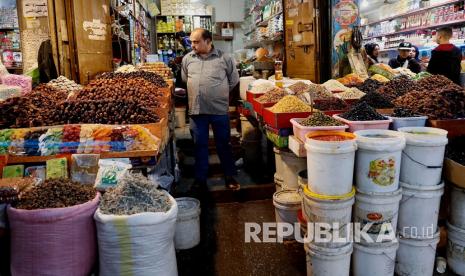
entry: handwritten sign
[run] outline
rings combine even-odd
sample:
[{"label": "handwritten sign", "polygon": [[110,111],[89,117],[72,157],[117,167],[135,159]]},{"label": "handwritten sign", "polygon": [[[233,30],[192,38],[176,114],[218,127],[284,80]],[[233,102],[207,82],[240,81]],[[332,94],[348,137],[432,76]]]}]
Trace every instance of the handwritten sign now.
[{"label": "handwritten sign", "polygon": [[88,38],[91,40],[105,40],[107,33],[107,25],[103,23],[99,20],[93,19],[93,21],[84,21],[83,23],[83,27],[86,32],[88,32]]},{"label": "handwritten sign", "polygon": [[48,16],[47,0],[23,0],[23,16],[26,17],[44,17]]}]

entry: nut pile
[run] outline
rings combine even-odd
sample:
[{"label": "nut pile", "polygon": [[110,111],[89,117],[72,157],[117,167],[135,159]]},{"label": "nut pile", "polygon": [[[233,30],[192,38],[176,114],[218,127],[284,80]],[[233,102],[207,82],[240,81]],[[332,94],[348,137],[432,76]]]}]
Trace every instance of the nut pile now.
[{"label": "nut pile", "polygon": [[387,120],[387,118],[386,118],[380,114],[374,109],[365,102],[360,102],[362,103],[359,103],[353,107],[347,112],[340,115],[340,117],[344,118],[351,121],[361,121],[382,120]]},{"label": "nut pile", "polygon": [[380,82],[376,80],[372,79],[368,79],[364,81],[364,83],[356,87],[360,90],[365,93],[373,92],[378,90],[379,88],[383,86],[384,85]]},{"label": "nut pile", "polygon": [[133,72],[137,71],[136,67],[130,64],[126,65],[124,65],[119,67],[116,72],[125,73]]},{"label": "nut pile", "polygon": [[338,98],[328,98],[330,99],[319,100],[315,102],[314,107],[319,110],[325,111],[334,110],[344,110],[348,108],[348,105],[342,100]]},{"label": "nut pile", "polygon": [[353,88],[348,89],[345,91],[340,93],[336,93],[335,96],[336,97],[345,100],[355,100],[359,99],[365,95],[367,93],[362,92],[362,91],[355,87],[351,87]]},{"label": "nut pile", "polygon": [[95,188],[89,185],[85,185],[66,179],[57,179],[55,180],[47,180],[42,184],[31,188],[22,195],[19,201],[14,207],[20,209],[35,210],[33,209],[61,208],[68,207],[85,203],[95,198],[96,194]]},{"label": "nut pile", "polygon": [[394,106],[391,101],[382,95],[376,92],[370,92],[363,96],[360,100],[360,102],[364,102],[368,104],[370,106],[374,108],[380,109],[385,108],[390,108],[394,107]]},{"label": "nut pile", "polygon": [[76,95],[76,100],[94,100],[117,101],[134,101],[146,106],[156,107],[160,107],[160,98],[163,95],[157,92],[157,87],[144,79],[140,78],[134,78],[132,79],[99,79],[92,81]]},{"label": "nut pile", "polygon": [[272,112],[277,113],[282,113],[301,112],[309,112],[312,110],[310,106],[305,103],[295,96],[291,95],[287,95],[272,107],[270,109]]},{"label": "nut pile", "polygon": [[344,125],[343,123],[321,112],[317,111],[305,119],[300,122],[301,125],[306,126],[340,126]]},{"label": "nut pile", "polygon": [[408,108],[417,114],[426,115],[431,119],[448,119],[465,118],[465,93],[462,88],[454,84],[440,88],[431,89],[428,91],[422,91],[424,92],[414,91],[410,92],[394,101],[394,104],[398,107]]},{"label": "nut pile", "polygon": [[169,197],[166,192],[158,190],[156,185],[140,174],[125,173],[118,182],[118,185],[114,188],[108,189],[103,196],[99,206],[100,210],[103,214],[116,215],[130,215],[147,212],[165,212],[169,210],[172,204]]},{"label": "nut pile", "polygon": [[284,90],[276,87],[271,90],[270,90],[263,95],[257,98],[257,102],[262,103],[273,103],[277,102],[287,95],[289,94]]},{"label": "nut pile", "polygon": [[103,74],[98,77],[101,79],[119,79],[117,80],[126,79],[140,78],[144,79],[149,82],[158,87],[168,87],[168,85],[162,76],[159,75],[155,73],[146,71],[135,71],[131,72],[125,73],[112,72],[108,72]]},{"label": "nut pile", "polygon": [[388,83],[378,89],[377,92],[384,96],[385,97],[389,100],[392,101],[397,98],[404,95],[408,92],[412,90],[416,85],[415,81],[410,80],[408,77],[404,76],[400,76],[395,78]]},{"label": "nut pile", "polygon": [[56,79],[52,80],[51,81],[47,83],[47,85],[59,90],[69,91],[69,92],[78,90],[82,89],[82,86],[69,79],[64,76],[60,76]]},{"label": "nut pile", "polygon": [[400,118],[411,117],[417,117],[413,111],[409,109],[402,108],[396,107],[395,109],[394,107],[393,113],[389,116],[394,117]]},{"label": "nut pile", "polygon": [[81,123],[112,124],[136,124],[155,123],[159,121],[160,119],[153,109],[140,105],[138,102],[125,100],[105,100],[91,101],[75,101],[63,102],[59,104],[53,114],[53,120],[59,124],[77,124]]}]

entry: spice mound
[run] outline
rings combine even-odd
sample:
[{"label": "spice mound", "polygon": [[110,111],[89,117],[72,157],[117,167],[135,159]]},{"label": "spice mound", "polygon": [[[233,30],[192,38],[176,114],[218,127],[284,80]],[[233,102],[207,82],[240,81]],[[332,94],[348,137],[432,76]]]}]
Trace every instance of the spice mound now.
[{"label": "spice mound", "polygon": [[347,112],[340,115],[340,117],[353,121],[362,121],[381,120],[387,120],[387,118],[386,118],[380,114],[374,109],[365,102],[361,102],[355,106],[350,110]]},{"label": "spice mound", "polygon": [[412,110],[403,108],[396,107],[395,109],[394,107],[393,113],[389,116],[394,117],[400,118],[409,117],[418,117]]},{"label": "spice mound", "polygon": [[147,212],[166,212],[170,209],[172,204],[168,195],[166,192],[158,190],[155,184],[141,174],[125,173],[121,178],[115,188],[110,189],[104,194],[100,203],[100,210],[103,214],[116,215],[130,215]]},{"label": "spice mound", "polygon": [[336,93],[335,96],[341,99],[346,100],[354,100],[359,99],[367,94],[363,92],[362,91],[355,87],[348,89],[345,91],[340,93]]},{"label": "spice mound", "polygon": [[301,81],[299,81],[289,86],[288,89],[292,91],[294,95],[299,95],[303,93],[309,92],[310,88],[310,85],[308,85],[305,83]]},{"label": "spice mound", "polygon": [[84,185],[67,179],[58,179],[54,180],[46,180],[43,184],[33,187],[24,193],[15,207],[19,209],[25,209],[30,210],[52,208],[61,208],[68,207],[85,203],[95,198],[96,194],[96,191],[94,187],[88,185]]},{"label": "spice mound", "polygon": [[305,126],[340,126],[344,125],[343,123],[319,111],[314,113],[299,123],[302,125]]},{"label": "spice mound", "polygon": [[286,96],[277,103],[272,107],[270,109],[272,112],[277,113],[282,113],[301,112],[309,112],[311,111],[311,107],[305,103],[295,96],[289,95],[287,96]]},{"label": "spice mound", "polygon": [[260,103],[273,103],[278,101],[287,95],[289,94],[284,90],[280,88],[272,88],[274,89],[270,90],[263,95],[256,99]]},{"label": "spice mound", "polygon": [[376,92],[371,92],[369,93],[368,93],[360,99],[360,102],[365,102],[370,106],[374,108],[390,108],[394,107],[394,106],[391,101],[382,95]]}]

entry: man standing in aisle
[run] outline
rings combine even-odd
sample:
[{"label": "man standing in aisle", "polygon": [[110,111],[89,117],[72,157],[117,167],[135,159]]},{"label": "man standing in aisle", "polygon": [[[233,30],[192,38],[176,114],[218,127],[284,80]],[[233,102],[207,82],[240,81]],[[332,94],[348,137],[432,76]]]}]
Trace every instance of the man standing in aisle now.
[{"label": "man standing in aisle", "polygon": [[234,59],[212,45],[212,34],[207,29],[194,29],[190,36],[192,51],[185,56],[182,61],[182,80],[187,83],[190,123],[190,129],[193,136],[195,148],[195,182],[196,188],[206,188],[206,184],[209,164],[209,153],[208,149],[209,133],[209,126],[212,126],[218,155],[221,162],[225,177],[225,184],[227,188],[235,190],[241,188],[234,178],[237,173],[232,154],[232,148],[230,142],[229,95],[239,81],[239,75],[236,68]]},{"label": "man standing in aisle", "polygon": [[450,43],[450,39],[452,38],[452,29],[447,27],[438,30],[436,36],[436,42],[440,45],[432,50],[431,58],[428,65],[427,71],[432,74],[437,74],[442,75],[448,78],[460,86],[460,81],[461,63],[462,57],[461,52],[459,48]]},{"label": "man standing in aisle", "polygon": [[421,66],[415,59],[410,56],[410,53],[413,47],[412,43],[407,42],[403,42],[399,44],[398,51],[399,53],[397,57],[390,60],[388,64],[390,67],[394,69],[399,68],[405,68],[409,69],[414,73],[420,73],[421,71]]}]

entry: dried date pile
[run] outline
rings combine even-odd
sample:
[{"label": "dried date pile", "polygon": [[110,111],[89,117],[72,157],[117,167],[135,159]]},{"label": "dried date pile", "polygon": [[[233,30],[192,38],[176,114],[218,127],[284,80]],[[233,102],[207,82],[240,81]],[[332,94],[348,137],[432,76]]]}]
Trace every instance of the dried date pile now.
[{"label": "dried date pile", "polygon": [[162,76],[159,75],[155,73],[146,71],[135,71],[133,72],[124,73],[122,72],[108,72],[103,74],[98,77],[101,79],[119,79],[119,80],[123,79],[142,78],[148,81],[154,85],[161,88],[164,87],[168,87],[168,85]]},{"label": "dried date pile", "polygon": [[416,85],[415,81],[411,80],[406,76],[402,76],[395,78],[388,83],[378,89],[378,93],[382,95],[389,100],[392,101],[397,98],[404,95],[409,92],[415,89]]},{"label": "dried date pile", "polygon": [[165,212],[169,210],[172,204],[167,193],[157,189],[157,186],[141,174],[125,173],[118,182],[117,186],[106,191],[102,198],[99,208],[103,214],[116,215],[130,215],[147,212]]},{"label": "dried date pile", "polygon": [[362,103],[359,103],[353,107],[347,112],[340,115],[343,118],[353,121],[361,121],[382,120],[387,120],[387,118],[386,118],[380,114],[374,109],[365,102],[360,102]]},{"label": "dried date pile", "polygon": [[373,92],[378,90],[379,88],[383,86],[384,85],[380,82],[376,80],[370,79],[366,79],[361,85],[357,86],[358,89],[365,93]]},{"label": "dried date pile", "polygon": [[394,107],[393,103],[390,100],[379,93],[375,92],[370,92],[363,96],[360,100],[360,102],[364,102],[368,104],[370,106],[374,108],[380,109],[385,108],[390,108]]},{"label": "dried date pile", "polygon": [[108,124],[136,124],[155,123],[159,121],[160,119],[153,109],[145,107],[134,101],[120,100],[104,100],[94,101],[90,100],[88,101],[72,101],[60,103],[53,113],[53,119],[59,124],[74,124],[85,123]]},{"label": "dried date pile", "polygon": [[42,185],[35,186],[24,193],[21,197],[19,201],[14,207],[20,209],[35,210],[33,209],[61,208],[68,207],[85,203],[95,198],[96,194],[96,191],[94,187],[89,185],[85,185],[66,179],[57,179],[55,180],[46,180]]},{"label": "dried date pile", "polygon": [[406,108],[411,110],[417,114],[426,115],[431,119],[448,119],[465,118],[465,93],[462,88],[454,84],[440,88],[432,89],[428,91],[413,91],[395,100],[394,104],[398,107]]},{"label": "dried date pile", "polygon": [[332,110],[345,110],[349,107],[348,106],[344,100],[337,98],[328,98],[330,99],[319,100],[315,102],[314,107],[319,110],[325,111]]},{"label": "dried date pile", "polygon": [[447,86],[453,86],[460,87],[457,85],[446,77],[445,77],[441,75],[433,75],[428,77],[420,79],[420,80],[416,82],[415,88],[414,90],[421,92],[427,92],[431,90],[437,89],[441,89]]},{"label": "dried date pile", "polygon": [[132,79],[99,79],[92,81],[77,94],[75,100],[85,101],[88,100],[124,101],[131,101],[138,102],[144,106],[159,107],[160,105],[160,99],[163,95],[157,91],[157,87],[145,79],[139,78],[134,78]]},{"label": "dried date pile", "polygon": [[415,115],[415,114],[412,110],[398,107],[396,107],[395,109],[394,107],[393,113],[389,116],[399,118],[411,117],[415,117],[419,115]]}]

